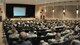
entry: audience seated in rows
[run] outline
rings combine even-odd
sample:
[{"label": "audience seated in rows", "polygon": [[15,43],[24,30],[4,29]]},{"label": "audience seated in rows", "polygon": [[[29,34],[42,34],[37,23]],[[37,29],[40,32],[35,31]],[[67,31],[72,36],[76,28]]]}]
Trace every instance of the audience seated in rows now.
[{"label": "audience seated in rows", "polygon": [[[24,31],[26,35],[25,38],[27,35],[27,38],[31,38],[36,37],[38,41],[38,36],[39,37],[41,38],[39,41],[39,43],[41,39],[45,38],[44,41],[46,38],[47,42],[46,40],[47,43],[48,39],[51,39],[48,41],[53,42],[53,41],[59,43],[60,43],[60,41],[63,43],[67,41],[75,42],[73,41],[77,39],[79,42],[80,38],[80,34],[79,36],[80,32],[80,25],[77,24],[80,24],[80,22],[78,21],[72,20],[74,21],[70,20],[35,20],[21,21],[15,21],[8,20],[3,22],[4,30],[5,32],[6,30],[6,35],[8,32],[9,38],[17,38],[15,37],[20,38],[22,37],[18,36],[22,34],[20,33]],[[10,23],[7,22],[9,21]],[[50,44],[52,44],[51,42]],[[51,36],[53,37],[50,37]]]}]

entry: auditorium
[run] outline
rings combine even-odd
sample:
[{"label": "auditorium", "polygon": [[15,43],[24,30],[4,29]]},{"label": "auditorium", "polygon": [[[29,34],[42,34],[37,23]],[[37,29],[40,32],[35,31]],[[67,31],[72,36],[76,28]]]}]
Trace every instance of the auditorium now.
[{"label": "auditorium", "polygon": [[80,0],[0,0],[0,45],[80,45]]}]

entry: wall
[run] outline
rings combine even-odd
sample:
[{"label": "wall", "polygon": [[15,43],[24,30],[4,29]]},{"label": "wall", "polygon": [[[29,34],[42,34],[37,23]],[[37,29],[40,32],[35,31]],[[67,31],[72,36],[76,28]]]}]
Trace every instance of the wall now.
[{"label": "wall", "polygon": [[40,12],[42,8],[41,9],[42,5],[36,5],[35,10],[35,18],[41,19],[40,18],[41,13]]},{"label": "wall", "polygon": [[[80,19],[80,4],[79,6],[80,3],[74,2],[67,2],[69,3],[64,4],[66,3],[57,3],[53,4],[55,3],[41,5],[36,5],[37,10],[36,8],[37,12],[36,10],[36,16],[39,17],[40,15],[40,11],[42,7],[46,7],[46,19],[61,19],[68,20],[66,19],[73,20],[77,20],[77,16],[76,12],[77,4],[79,5],[78,9],[79,7],[79,12],[78,19]],[[63,15],[63,9],[65,5],[65,15]],[[52,12],[53,8],[55,10],[54,13]]]},{"label": "wall", "polygon": [[[4,20],[6,16],[5,15],[5,7],[3,6],[5,6],[3,2],[2,1],[4,0],[0,0],[0,15],[2,18],[2,20]],[[5,45],[3,37],[3,25],[1,24],[3,24],[0,20],[0,45]]]},{"label": "wall", "polygon": [[[46,11],[47,14],[46,14],[48,18],[55,18],[55,19],[78,19],[76,18],[77,14],[76,14],[76,6],[73,6],[71,5],[71,6],[65,6],[65,14],[63,18],[63,8],[64,8],[64,6],[54,6],[54,14],[53,11],[52,11],[53,9],[52,10],[50,10],[51,9],[51,7],[48,7],[48,10]],[[52,7],[53,8],[53,7]]]},{"label": "wall", "polygon": [[[64,5],[67,5],[65,6],[66,14],[64,15],[64,19],[74,19],[72,20],[77,19],[76,16],[77,16],[76,13],[77,2],[67,2],[69,3],[64,4],[66,3],[54,3],[56,4],[52,3],[48,4],[36,5],[35,12],[35,18],[22,18],[22,20],[31,20],[36,18],[40,19],[40,14],[41,16],[40,12],[43,6],[44,7],[45,5],[46,9],[46,19],[63,19],[63,11],[62,13]],[[5,12],[5,8],[6,7],[2,6],[3,14],[2,12],[3,17],[2,15],[3,19],[3,21],[6,17]],[[13,20],[20,20],[20,18],[10,18]],[[53,14],[52,10],[54,7],[55,12]],[[79,12],[79,15],[78,16],[80,20],[80,11]],[[79,5],[79,10],[80,10],[80,6]]]},{"label": "wall", "polygon": [[6,17],[5,12],[5,7],[4,3],[0,3],[0,15],[2,18],[3,21]]},{"label": "wall", "polygon": [[65,18],[67,19],[71,19],[69,18],[73,19],[77,19],[76,16],[77,18],[76,10],[76,6],[66,6],[66,13]]},{"label": "wall", "polygon": [[2,20],[6,19],[6,14],[5,16],[6,12],[5,14],[6,9],[5,11],[5,5],[3,5],[1,6],[2,12]]}]

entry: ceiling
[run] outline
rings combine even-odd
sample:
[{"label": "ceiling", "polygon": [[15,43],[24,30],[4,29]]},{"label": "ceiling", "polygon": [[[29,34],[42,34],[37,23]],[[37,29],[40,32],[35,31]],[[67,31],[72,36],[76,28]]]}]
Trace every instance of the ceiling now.
[{"label": "ceiling", "polygon": [[32,5],[44,4],[48,3],[59,2],[72,1],[79,1],[77,0],[6,0],[6,3],[10,3],[15,4],[13,3],[18,4],[34,4]]}]

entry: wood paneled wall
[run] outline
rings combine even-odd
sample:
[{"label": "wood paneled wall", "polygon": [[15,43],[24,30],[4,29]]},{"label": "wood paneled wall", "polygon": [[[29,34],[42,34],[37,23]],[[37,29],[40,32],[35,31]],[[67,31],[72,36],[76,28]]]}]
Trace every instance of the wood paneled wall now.
[{"label": "wood paneled wall", "polygon": [[54,18],[61,19],[63,18],[63,6],[55,6],[54,9]]},{"label": "wood paneled wall", "polygon": [[[64,6],[54,6],[54,13],[54,15],[52,11],[53,9],[52,10],[53,7],[47,7],[46,15],[48,15],[45,17],[49,18],[47,17],[51,18],[62,19],[78,19],[77,18],[76,10],[77,6],[73,5],[68,5],[70,6],[65,6],[65,13],[64,18],[63,17],[63,10]],[[78,18],[80,18],[80,5],[79,8],[79,13]]]},{"label": "wood paneled wall", "polygon": [[74,18],[75,19],[77,14],[76,13],[76,6],[66,6],[66,12],[64,13],[66,13],[65,17],[68,18]]}]

